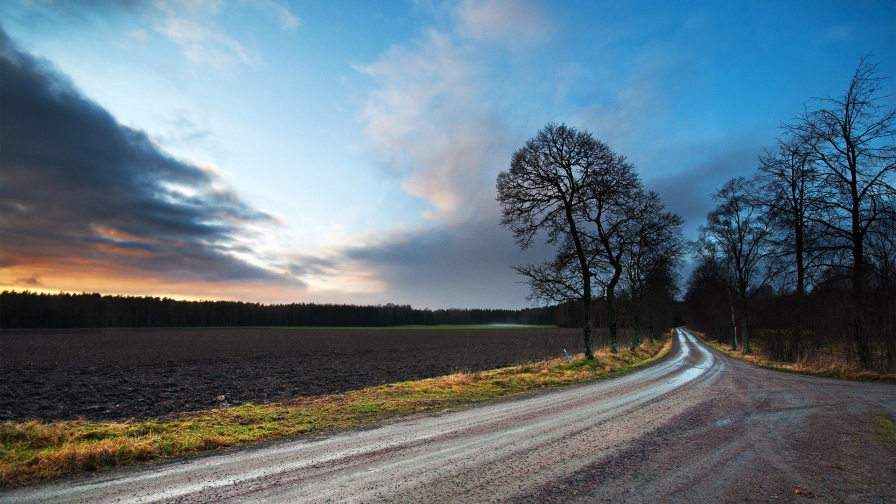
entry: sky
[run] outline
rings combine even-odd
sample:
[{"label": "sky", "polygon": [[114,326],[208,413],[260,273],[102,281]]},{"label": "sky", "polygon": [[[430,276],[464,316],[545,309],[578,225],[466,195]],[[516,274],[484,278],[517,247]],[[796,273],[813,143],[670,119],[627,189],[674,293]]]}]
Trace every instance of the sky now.
[{"label": "sky", "polygon": [[228,299],[263,302],[394,303],[423,307],[523,308],[528,291],[510,266],[549,257],[552,249],[543,244],[520,252],[509,230],[501,228],[494,183],[516,149],[548,122],[563,122],[589,131],[635,163],[647,187],[660,193],[667,207],[686,218],[685,235],[692,239],[712,205],[710,195],[729,178],[753,172],[759,154],[773,145],[782,124],[818,97],[841,94],[861,57],[870,54],[885,77],[896,77],[896,3],[889,1],[630,2],[497,0],[346,2],[266,0],[8,0],[0,8],[0,289],[168,296],[187,299]]}]

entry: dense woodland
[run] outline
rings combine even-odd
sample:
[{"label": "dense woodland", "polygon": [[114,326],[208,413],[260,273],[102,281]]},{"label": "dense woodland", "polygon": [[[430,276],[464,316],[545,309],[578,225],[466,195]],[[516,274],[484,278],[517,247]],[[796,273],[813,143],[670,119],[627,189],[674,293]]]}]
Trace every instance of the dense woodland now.
[{"label": "dense woodland", "polygon": [[[410,306],[392,304],[369,306],[302,303],[282,304],[267,304],[231,301],[187,301],[155,297],[114,296],[91,293],[74,294],[64,293],[55,294],[5,291],[0,294],[0,328],[92,328],[115,327],[226,327],[230,326],[333,327],[384,327],[404,325],[473,325],[500,324],[555,325],[562,327],[582,327],[582,303],[572,302],[545,307],[516,310],[484,309],[453,309],[441,310],[415,309]],[[663,303],[653,303],[644,318],[645,331],[654,336],[674,323],[674,300],[671,295]],[[592,311],[594,326],[607,327],[607,312],[602,302],[598,301],[597,308]],[[622,326],[632,327],[632,306],[625,299],[622,310]]]},{"label": "dense woodland", "polygon": [[44,294],[6,291],[0,294],[0,328],[64,328],[267,326],[358,327],[378,327],[404,325],[471,324],[520,324],[543,325],[553,324],[553,310],[536,308],[519,310],[464,309],[431,310],[393,304],[370,306],[300,303],[284,304],[266,304],[232,301],[186,301],[154,297],[112,296],[96,294]]},{"label": "dense woodland", "polygon": [[687,323],[749,354],[756,339],[762,352],[777,360],[890,371],[896,370],[896,150],[896,109],[892,105],[892,80],[882,79],[874,65],[863,59],[841,97],[817,99],[786,124],[776,147],[760,157],[755,176],[731,179],[714,196],[717,206],[709,215],[692,247],[697,265],[687,283],[683,309]]}]

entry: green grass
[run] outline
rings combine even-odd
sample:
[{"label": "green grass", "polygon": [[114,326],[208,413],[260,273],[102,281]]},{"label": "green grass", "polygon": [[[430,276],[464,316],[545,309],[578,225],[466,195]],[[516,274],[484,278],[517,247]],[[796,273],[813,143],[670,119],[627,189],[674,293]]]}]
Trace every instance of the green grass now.
[{"label": "green grass", "polygon": [[350,428],[395,417],[502,398],[596,379],[628,371],[648,364],[664,356],[672,346],[668,335],[662,340],[643,345],[634,351],[598,352],[593,360],[586,360],[580,355],[570,364],[563,358],[474,373],[461,373],[430,379],[387,384],[339,394],[304,398],[290,402],[259,405],[255,404],[184,414],[175,419],[134,422],[89,422],[85,421],[47,422],[36,421],[0,423],[0,486],[16,485],[30,480],[52,478],[76,472],[98,470],[149,460],[187,456],[227,447]]}]

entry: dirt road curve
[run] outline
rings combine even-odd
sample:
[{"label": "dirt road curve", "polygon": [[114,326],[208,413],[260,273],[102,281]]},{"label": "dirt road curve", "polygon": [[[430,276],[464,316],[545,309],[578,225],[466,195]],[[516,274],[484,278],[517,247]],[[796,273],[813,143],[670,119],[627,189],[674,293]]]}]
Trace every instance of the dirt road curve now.
[{"label": "dirt road curve", "polygon": [[359,502],[439,503],[444,502],[804,502],[811,494],[820,497],[812,502],[896,502],[896,451],[878,442],[871,417],[876,411],[896,416],[896,387],[797,376],[757,369],[718,354],[681,330],[670,356],[647,369],[616,378],[479,407],[406,419],[371,429],[218,454],[182,462],[157,464],[18,489],[0,494],[0,502],[133,503],[164,502]]}]

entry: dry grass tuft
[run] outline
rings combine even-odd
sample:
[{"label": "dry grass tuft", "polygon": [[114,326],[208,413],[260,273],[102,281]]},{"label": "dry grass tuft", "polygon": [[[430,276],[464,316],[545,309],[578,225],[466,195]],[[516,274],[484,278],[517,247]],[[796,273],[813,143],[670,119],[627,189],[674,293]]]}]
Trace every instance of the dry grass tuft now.
[{"label": "dry grass tuft", "polygon": [[729,344],[720,344],[715,340],[707,338],[703,333],[689,329],[688,331],[699,337],[706,343],[729,356],[758,366],[775,370],[815,376],[863,381],[874,381],[896,383],[896,374],[888,373],[883,373],[862,369],[850,364],[843,360],[832,359],[825,362],[806,361],[794,362],[786,362],[774,360],[765,355],[755,343],[751,343],[760,350],[750,354],[744,354],[740,351],[733,350]]},{"label": "dry grass tuft", "polygon": [[81,471],[88,471],[135,463],[144,460],[185,456],[226,447],[352,427],[398,416],[435,410],[514,395],[596,379],[643,366],[664,356],[671,349],[671,337],[641,346],[633,352],[621,351],[616,354],[605,351],[598,352],[593,360],[585,360],[582,354],[575,356],[572,364],[562,358],[473,373],[457,373],[436,378],[388,384],[339,394],[303,398],[289,402],[260,405],[247,404],[232,408],[193,412],[171,420],[139,422],[97,422],[75,421],[47,423],[37,421],[0,423],[0,486],[16,485],[30,480],[50,478]]}]

